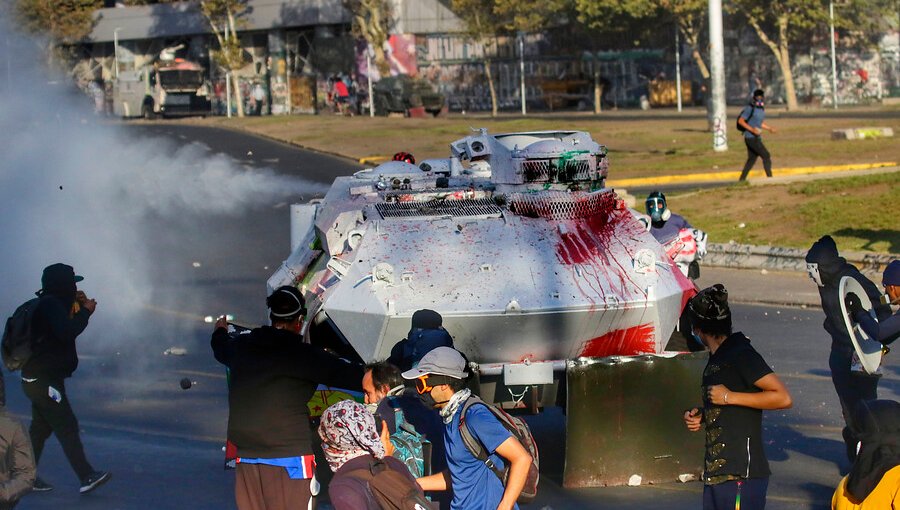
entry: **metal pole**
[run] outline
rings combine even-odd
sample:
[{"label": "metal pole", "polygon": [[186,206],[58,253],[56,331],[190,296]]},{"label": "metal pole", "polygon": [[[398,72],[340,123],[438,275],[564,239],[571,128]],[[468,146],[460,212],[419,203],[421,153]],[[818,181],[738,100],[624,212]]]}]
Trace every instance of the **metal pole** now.
[{"label": "metal pole", "polygon": [[119,62],[119,53],[118,36],[118,32],[121,28],[117,27],[114,31],[114,56],[115,60],[114,67],[114,77],[117,79],[119,76],[119,68],[118,70]]},{"label": "metal pole", "polygon": [[832,0],[829,0],[829,7],[830,33],[831,66],[832,70],[832,100],[834,109],[838,109],[837,89],[836,66],[835,36],[834,21],[834,4]]},{"label": "metal pole", "polygon": [[711,77],[711,103],[713,118],[713,149],[717,152],[723,152],[728,150],[725,87],[724,52],[724,45],[722,11],[722,0],[709,0],[709,22]]},{"label": "metal pole", "polygon": [[373,118],[375,115],[375,110],[373,93],[373,89],[371,69],[371,48],[367,44],[366,53],[367,77],[367,85],[369,102],[370,118]]},{"label": "metal pole", "polygon": [[676,23],[675,32],[675,60],[676,82],[677,112],[682,112],[682,99],[680,57],[680,38],[679,29]]},{"label": "metal pole", "polygon": [[231,95],[231,82],[230,77],[231,73],[227,71],[225,75],[226,81],[226,112],[227,118],[232,118],[232,110],[231,106],[232,102]]},{"label": "metal pole", "polygon": [[524,35],[520,32],[518,36],[519,42],[520,64],[520,86],[521,108],[521,112],[523,116],[527,114],[526,109],[526,94],[525,77],[524,54]]}]

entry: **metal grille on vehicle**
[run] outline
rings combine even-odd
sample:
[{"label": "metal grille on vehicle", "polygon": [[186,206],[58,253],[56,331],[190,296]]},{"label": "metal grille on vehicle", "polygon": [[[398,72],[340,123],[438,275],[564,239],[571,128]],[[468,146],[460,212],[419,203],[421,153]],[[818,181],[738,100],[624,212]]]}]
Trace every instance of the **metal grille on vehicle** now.
[{"label": "metal grille on vehicle", "polygon": [[610,190],[589,193],[585,192],[567,192],[550,190],[536,193],[514,193],[507,196],[510,210],[517,215],[532,217],[539,217],[557,220],[584,218],[599,214],[608,214],[615,209],[617,198],[614,191]]},{"label": "metal grille on vehicle", "polygon": [[376,204],[376,209],[383,219],[394,218],[439,217],[471,217],[475,216],[486,217],[499,217],[502,210],[490,199],[484,198],[482,199],[439,200],[385,203]]}]

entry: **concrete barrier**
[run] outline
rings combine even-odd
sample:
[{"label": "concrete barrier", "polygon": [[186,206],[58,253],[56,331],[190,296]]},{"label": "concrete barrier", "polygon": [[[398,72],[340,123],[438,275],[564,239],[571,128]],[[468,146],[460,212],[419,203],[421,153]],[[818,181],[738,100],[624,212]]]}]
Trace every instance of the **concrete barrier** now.
[{"label": "concrete barrier", "polygon": [[894,137],[893,129],[889,127],[870,127],[866,128],[833,129],[832,133],[832,140],[857,140],[890,137]]},{"label": "concrete barrier", "polygon": [[[715,267],[776,270],[806,272],[806,267],[805,257],[807,250],[803,249],[768,246],[747,245],[734,243],[709,243],[708,252],[700,264]],[[894,254],[878,254],[847,251],[840,254],[848,261],[870,277],[877,277],[879,282],[882,271],[889,262],[896,259],[900,259],[900,255]]]}]

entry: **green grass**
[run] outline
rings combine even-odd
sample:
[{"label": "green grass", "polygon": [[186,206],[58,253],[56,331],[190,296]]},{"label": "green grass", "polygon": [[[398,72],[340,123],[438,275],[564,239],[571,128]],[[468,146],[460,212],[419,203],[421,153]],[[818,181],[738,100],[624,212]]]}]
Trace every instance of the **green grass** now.
[{"label": "green grass", "polygon": [[780,185],[753,187],[745,185],[736,185],[723,189],[702,191],[671,196],[669,201],[672,209],[682,214],[696,226],[707,231],[712,242],[730,242],[807,248],[823,234],[833,235],[841,250],[867,251],[900,254],[900,224],[895,204],[900,188],[900,172],[881,174]]}]

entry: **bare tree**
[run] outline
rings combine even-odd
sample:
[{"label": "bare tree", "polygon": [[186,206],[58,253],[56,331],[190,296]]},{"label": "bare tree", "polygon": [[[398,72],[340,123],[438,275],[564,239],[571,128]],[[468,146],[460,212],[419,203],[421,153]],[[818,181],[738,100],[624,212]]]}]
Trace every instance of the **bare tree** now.
[{"label": "bare tree", "polygon": [[482,60],[491,98],[491,113],[494,118],[498,113],[498,106],[497,95],[491,69],[491,53],[487,46],[496,41],[496,37],[504,30],[504,24],[495,13],[495,0],[452,0],[452,8],[463,23],[463,30],[467,39],[483,48],[483,55]]},{"label": "bare tree", "polygon": [[248,11],[247,0],[200,0],[201,11],[206,18],[218,42],[219,48],[212,52],[214,60],[228,71],[231,77],[234,96],[237,106],[237,115],[242,118],[245,114],[237,76],[235,72],[245,65],[244,53],[237,32],[239,18]]},{"label": "bare tree", "polygon": [[390,72],[390,66],[385,51],[385,46],[389,37],[389,32],[393,24],[393,15],[389,0],[343,0],[343,5],[352,14],[352,31],[354,36],[364,39],[373,50],[375,63],[381,76],[388,76]]}]

